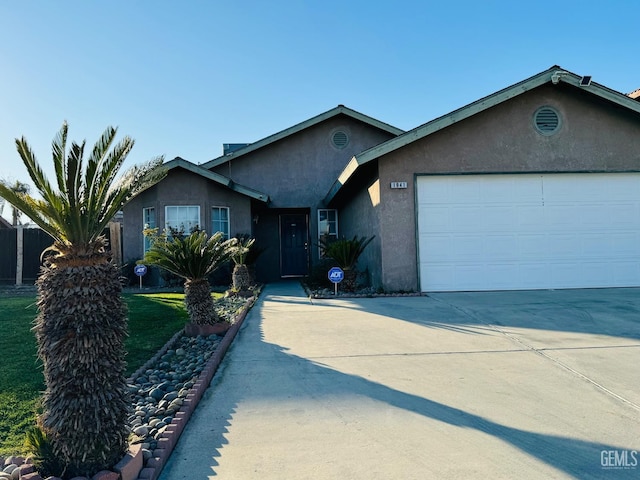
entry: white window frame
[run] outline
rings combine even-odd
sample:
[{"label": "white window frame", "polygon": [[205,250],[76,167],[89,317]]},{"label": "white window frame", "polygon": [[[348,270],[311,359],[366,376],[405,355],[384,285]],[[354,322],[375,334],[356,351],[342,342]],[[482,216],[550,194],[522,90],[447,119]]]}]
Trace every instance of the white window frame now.
[{"label": "white window frame", "polygon": [[[156,228],[157,222],[157,215],[156,217],[155,207],[143,207],[142,212],[143,217],[142,219],[143,225],[143,229],[151,229]],[[149,237],[143,235],[143,255],[149,250],[151,246],[151,242]]]},{"label": "white window frame", "polygon": [[[338,209],[318,209],[317,218],[318,231],[317,234],[319,248],[318,251],[319,258],[323,257],[322,249],[320,246],[320,241],[324,235],[329,236],[336,240],[338,239],[339,232],[338,213]],[[329,219],[331,212],[334,218],[333,221]],[[325,219],[321,219],[324,215]]]},{"label": "white window frame", "polygon": [[[171,228],[182,230],[185,235],[189,235],[196,227],[202,229],[202,225],[200,211],[200,205],[165,205],[165,228],[167,231]],[[188,213],[190,209],[196,209],[197,214],[192,219],[188,220],[185,226],[185,220],[180,220],[180,212]],[[176,209],[176,213],[177,221],[169,218],[174,216],[169,214],[171,209]],[[197,222],[192,222],[197,218]]]},{"label": "white window frame", "polygon": [[[211,233],[213,234],[218,231],[222,231],[225,236],[224,238],[226,239],[230,238],[230,208],[225,206],[211,206],[211,229],[212,227]],[[218,222],[222,224],[226,224],[226,230],[223,230],[214,226],[214,219],[213,217],[214,211],[222,212],[220,211],[226,211],[226,220],[219,220]]]}]

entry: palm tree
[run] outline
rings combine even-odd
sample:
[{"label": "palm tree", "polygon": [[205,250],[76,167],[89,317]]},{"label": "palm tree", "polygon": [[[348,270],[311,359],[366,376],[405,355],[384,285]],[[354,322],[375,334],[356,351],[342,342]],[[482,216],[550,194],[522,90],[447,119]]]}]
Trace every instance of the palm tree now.
[{"label": "palm tree", "polygon": [[[30,186],[27,184],[16,180],[13,184],[9,185],[10,189],[17,194],[26,194],[30,193]],[[12,221],[12,225],[16,227],[19,223],[19,218],[21,214],[20,210],[11,204]],[[0,215],[4,208],[5,203],[3,200],[0,204]]]},{"label": "palm tree", "polygon": [[122,458],[127,449],[127,417],[130,405],[126,385],[123,341],[127,333],[127,312],[121,293],[120,269],[111,260],[103,230],[118,210],[136,194],[160,180],[165,173],[160,167],[163,158],[158,158],[142,166],[132,168],[115,183],[116,175],[134,144],[129,136],[114,145],[117,129],[108,127],[94,146],[84,166],[85,142],[72,144],[67,152],[67,126],[66,121],[51,145],[57,188],[49,182],[24,137],[16,140],[17,150],[42,198],[38,200],[23,192],[17,192],[4,182],[0,182],[0,195],[53,237],[54,243],[46,253],[37,283],[39,311],[34,328],[46,386],[38,425],[62,471],[50,473],[60,476],[89,476],[111,467]]},{"label": "palm tree", "polygon": [[232,283],[233,291],[241,295],[251,294],[249,289],[253,286],[252,274],[251,274],[246,260],[256,240],[245,235],[237,237],[236,249],[231,257],[234,263],[234,268],[232,272]]},{"label": "palm tree", "polygon": [[328,241],[321,239],[320,245],[325,256],[334,260],[344,272],[343,287],[345,291],[355,291],[357,280],[357,274],[356,265],[359,258],[368,244],[376,237],[373,236],[368,238],[355,236],[351,239],[343,238],[339,240]]},{"label": "palm tree", "polygon": [[220,321],[215,311],[208,276],[228,261],[235,252],[237,239],[224,240],[223,232],[217,232],[210,237],[203,231],[196,231],[185,237],[178,235],[169,235],[166,231],[161,235],[153,232],[145,232],[151,239],[151,247],[145,255],[144,262],[164,269],[184,279],[185,305],[192,323],[199,325],[206,325]]}]

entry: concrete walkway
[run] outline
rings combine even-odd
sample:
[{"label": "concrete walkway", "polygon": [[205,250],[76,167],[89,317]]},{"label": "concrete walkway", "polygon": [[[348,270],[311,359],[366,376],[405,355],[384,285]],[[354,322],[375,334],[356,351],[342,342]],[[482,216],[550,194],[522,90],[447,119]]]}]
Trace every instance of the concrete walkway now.
[{"label": "concrete walkway", "polygon": [[640,289],[625,289],[457,294],[436,294],[424,297],[324,300],[309,301],[297,282],[267,285],[239,333],[163,471],[161,480],[242,479],[517,479],[595,479],[640,478],[640,369]]}]

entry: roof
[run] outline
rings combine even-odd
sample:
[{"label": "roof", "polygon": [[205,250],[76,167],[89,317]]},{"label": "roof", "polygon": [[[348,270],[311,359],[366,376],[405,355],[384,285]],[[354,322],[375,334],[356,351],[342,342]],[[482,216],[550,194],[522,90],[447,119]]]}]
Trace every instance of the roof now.
[{"label": "roof", "polygon": [[209,169],[224,163],[228,161],[242,156],[271,144],[339,115],[345,115],[352,118],[397,136],[405,132],[395,127],[358,112],[342,105],[338,106],[330,110],[284,130],[253,143],[245,147],[207,162],[201,165],[204,168]]},{"label": "roof", "polygon": [[591,81],[581,85],[582,77],[555,65],[548,69],[527,79],[499,91],[408,131],[403,134],[356,155],[351,159],[331,188],[324,200],[325,204],[329,204],[348,180],[352,177],[359,167],[378,158],[463,120],[536,88],[548,83],[554,84],[565,83],[584,90],[606,100],[640,114],[640,103],[628,95],[623,94]]},{"label": "roof", "polygon": [[638,89],[628,94],[629,97],[635,99],[640,100],[640,89]]},{"label": "roof", "polygon": [[7,220],[4,217],[0,216],[0,228],[13,228],[13,225]]},{"label": "roof", "polygon": [[232,190],[241,194],[266,203],[269,202],[269,196],[263,193],[245,186],[236,183],[229,178],[206,169],[200,166],[179,157],[177,157],[172,160],[163,164],[163,168],[170,170],[177,168],[182,168],[231,189]]}]

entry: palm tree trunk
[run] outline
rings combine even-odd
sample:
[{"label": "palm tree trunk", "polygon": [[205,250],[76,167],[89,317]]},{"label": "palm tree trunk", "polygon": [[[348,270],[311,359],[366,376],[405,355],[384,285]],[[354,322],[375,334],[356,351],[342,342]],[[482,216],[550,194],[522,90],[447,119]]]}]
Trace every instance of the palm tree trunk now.
[{"label": "palm tree trunk", "polygon": [[207,279],[198,279],[196,280],[187,280],[184,285],[185,295],[185,305],[191,322],[200,325],[212,324],[220,320],[214,310],[214,303],[211,294],[211,288]]},{"label": "palm tree trunk", "polygon": [[357,271],[353,269],[344,269],[344,277],[343,281],[341,285],[343,290],[347,292],[353,292],[356,290],[357,280]]},{"label": "palm tree trunk", "polygon": [[252,285],[251,281],[251,277],[248,266],[245,264],[235,264],[232,274],[232,278],[233,288],[238,291],[247,291]]},{"label": "palm tree trunk", "polygon": [[89,258],[69,257],[58,257],[43,267],[37,283],[39,312],[34,329],[38,345],[38,353],[43,363],[46,390],[43,399],[43,412],[38,421],[51,441],[54,453],[66,472],[53,472],[70,478],[79,475],[90,477],[99,471],[110,468],[126,454],[128,431],[126,422],[130,404],[125,375],[124,340],[127,334],[127,317],[126,306],[122,298],[119,268],[110,262],[106,254],[97,254]]}]

